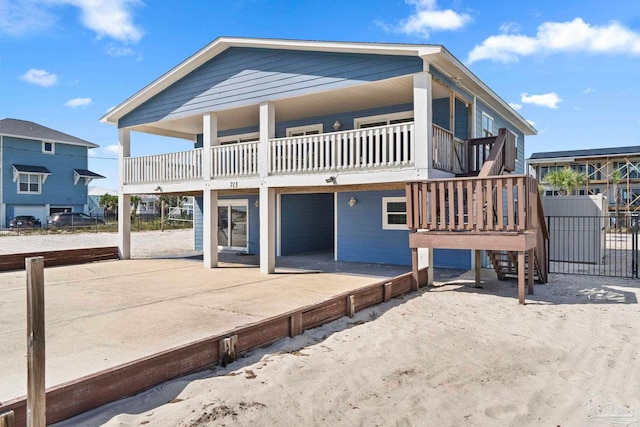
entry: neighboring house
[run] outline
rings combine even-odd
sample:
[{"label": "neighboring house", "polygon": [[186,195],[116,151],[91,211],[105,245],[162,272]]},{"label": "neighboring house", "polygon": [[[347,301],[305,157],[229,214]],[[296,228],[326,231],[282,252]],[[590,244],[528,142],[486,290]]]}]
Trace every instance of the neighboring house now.
[{"label": "neighboring house", "polygon": [[586,175],[587,183],[575,192],[579,195],[591,195],[602,194],[607,197],[610,211],[615,210],[614,186],[612,180],[612,175],[615,170],[620,170],[620,179],[618,183],[619,195],[619,211],[640,211],[640,146],[628,146],[626,147],[617,147],[564,151],[546,152],[533,153],[530,158],[526,160],[528,167],[538,178],[543,188],[543,195],[547,197],[558,195],[558,191],[544,182],[545,175],[550,171],[562,168],[568,167]]},{"label": "neighboring house", "polygon": [[104,209],[100,205],[100,200],[104,194],[108,194],[118,196],[118,190],[109,189],[102,187],[92,185],[88,187],[88,201],[87,212],[89,215],[104,218]]},{"label": "neighboring house", "polygon": [[46,224],[47,219],[51,214],[59,212],[86,212],[88,208],[87,185],[94,179],[105,177],[88,170],[88,150],[99,146],[90,142],[29,121],[8,118],[0,120],[0,227],[5,227],[12,218],[19,215],[32,215],[40,219],[42,224]]},{"label": "neighboring house", "polygon": [[[325,42],[234,38],[218,38],[110,111],[100,120],[117,126],[121,151],[120,164],[123,203],[132,195],[158,192],[195,195],[194,222],[196,246],[204,251],[204,267],[217,266],[217,253],[220,248],[260,254],[261,271],[268,273],[274,270],[276,256],[316,251],[332,251],[336,260],[412,265],[407,218],[406,181],[478,175],[501,127],[505,129],[502,141],[510,172],[524,173],[524,137],[537,133],[533,127],[447,50],[439,45]],[[142,157],[129,157],[137,131],[192,141],[193,150]],[[470,268],[473,259],[470,250],[445,249],[435,251],[435,266]],[[124,258],[129,257],[130,227],[126,218],[121,218],[120,245]],[[489,175],[503,173],[498,168]]]}]

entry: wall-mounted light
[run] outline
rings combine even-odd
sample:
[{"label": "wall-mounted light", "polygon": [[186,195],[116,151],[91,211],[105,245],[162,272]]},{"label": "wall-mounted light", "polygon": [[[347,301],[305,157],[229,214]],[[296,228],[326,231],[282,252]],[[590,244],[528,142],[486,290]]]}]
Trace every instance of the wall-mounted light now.
[{"label": "wall-mounted light", "polygon": [[334,183],[335,185],[336,181],[336,177],[334,176],[330,176],[324,181],[327,183]]},{"label": "wall-mounted light", "polygon": [[341,127],[341,123],[337,120],[336,120],[333,125],[334,130],[336,130],[336,131]]},{"label": "wall-mounted light", "polygon": [[157,186],[154,190],[154,191],[161,192],[162,192],[162,188],[161,186]]},{"label": "wall-mounted light", "polygon": [[349,206],[352,207],[357,203],[357,200],[353,197],[352,196],[348,202]]},{"label": "wall-mounted light", "polygon": [[254,204],[257,209],[259,206],[259,199],[256,199],[255,203]]}]

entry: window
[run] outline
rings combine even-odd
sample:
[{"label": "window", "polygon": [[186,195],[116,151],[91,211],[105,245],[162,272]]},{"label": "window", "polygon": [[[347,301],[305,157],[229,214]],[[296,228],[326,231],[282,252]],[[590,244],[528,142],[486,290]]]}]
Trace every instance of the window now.
[{"label": "window", "polygon": [[29,174],[21,173],[18,178],[18,193],[23,194],[41,194],[41,175],[37,174]]},{"label": "window", "polygon": [[240,143],[251,142],[259,141],[259,133],[250,133],[234,135],[222,137],[218,137],[218,142],[220,145],[224,145]]},{"label": "window", "polygon": [[482,137],[486,137],[495,136],[494,125],[494,119],[490,116],[483,112],[482,115]]},{"label": "window", "polygon": [[300,136],[321,134],[323,131],[323,124],[313,124],[315,125],[310,125],[288,128],[286,130],[286,137],[293,137]]},{"label": "window", "polygon": [[405,197],[383,197],[382,200],[383,222],[382,227],[383,229],[398,230],[407,230],[407,224],[406,201]]},{"label": "window", "polygon": [[55,143],[51,142],[43,141],[42,144],[42,151],[43,153],[54,154],[55,152]]},{"label": "window", "polygon": [[367,128],[371,127],[384,126],[401,123],[410,122],[414,121],[413,115],[413,111],[408,111],[404,112],[390,114],[373,116],[358,118],[354,119],[354,128]]}]

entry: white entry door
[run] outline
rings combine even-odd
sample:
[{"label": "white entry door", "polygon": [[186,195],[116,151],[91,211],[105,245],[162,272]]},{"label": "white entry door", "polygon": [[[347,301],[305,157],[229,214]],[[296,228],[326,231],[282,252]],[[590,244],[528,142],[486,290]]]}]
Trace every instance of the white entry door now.
[{"label": "white entry door", "polygon": [[248,200],[218,200],[218,246],[219,250],[248,251]]}]

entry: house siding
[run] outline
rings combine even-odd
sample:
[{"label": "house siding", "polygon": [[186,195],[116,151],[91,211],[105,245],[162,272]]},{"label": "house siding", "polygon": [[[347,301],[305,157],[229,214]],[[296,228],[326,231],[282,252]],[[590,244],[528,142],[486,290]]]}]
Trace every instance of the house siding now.
[{"label": "house siding", "polygon": [[285,194],[281,196],[281,229],[280,234],[281,248],[280,252],[283,256],[306,252],[326,250],[333,250],[334,244],[334,193],[323,193],[321,194]]},{"label": "house siding", "polygon": [[476,137],[482,137],[482,113],[484,112],[494,119],[494,128],[496,132],[501,128],[506,128],[513,132],[517,137],[517,145],[516,168],[514,173],[519,174],[525,173],[524,162],[524,134],[513,126],[481,100],[478,99],[476,103]]},{"label": "house siding", "polygon": [[[42,141],[7,136],[3,136],[3,163],[1,169],[3,185],[3,192],[2,199],[5,206],[5,224],[14,216],[14,206],[34,206],[69,207],[75,212],[82,212],[87,202],[88,189],[83,180],[74,185],[74,178],[73,169],[87,169],[87,147],[59,143],[55,143],[55,154],[42,154]],[[13,164],[41,166],[46,167],[51,173],[42,185],[40,194],[19,194],[17,190],[17,182],[13,182]],[[40,218],[44,222],[47,218]]]},{"label": "house siding", "polygon": [[422,70],[423,63],[420,57],[341,53],[289,51],[276,49],[234,48],[228,49],[189,74],[120,119],[117,126],[125,127],[236,107],[244,106],[277,99],[342,88],[414,73]]}]

